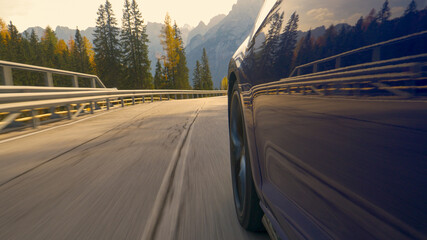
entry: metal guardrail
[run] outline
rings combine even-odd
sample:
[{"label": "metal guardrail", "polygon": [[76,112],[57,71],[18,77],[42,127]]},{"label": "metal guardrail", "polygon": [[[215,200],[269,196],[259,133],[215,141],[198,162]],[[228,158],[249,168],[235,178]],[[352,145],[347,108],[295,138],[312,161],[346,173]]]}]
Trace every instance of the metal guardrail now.
[{"label": "metal guardrail", "polygon": [[[118,90],[114,88],[107,88],[97,76],[93,75],[35,66],[5,61],[0,61],[1,78],[4,86],[0,86],[0,134],[8,126],[14,125],[18,128],[23,127],[28,127],[29,124],[23,124],[28,122],[36,129],[40,124],[65,119],[72,119],[84,114],[91,114],[104,109],[108,110],[118,106],[122,107],[148,101],[163,100],[164,98],[171,99],[197,98],[209,96],[225,95],[227,91],[207,90]],[[13,77],[13,69],[44,73],[46,87],[30,86],[14,86]],[[71,76],[72,87],[54,87],[53,74],[58,75]],[[91,83],[91,88],[79,88],[79,78],[89,79]]]},{"label": "metal guardrail", "polygon": [[387,60],[367,63],[304,75],[285,78],[278,81],[259,85],[253,88],[244,98],[249,99],[252,94],[254,98],[260,95],[275,95],[284,94],[291,95],[295,94],[304,95],[337,96],[370,97],[387,97],[392,96],[402,98],[427,97],[427,53],[418,55]]},{"label": "metal guardrail", "polygon": [[359,53],[367,51],[371,51],[371,62],[376,62],[381,61],[381,50],[383,47],[403,42],[418,38],[427,36],[427,31],[420,32],[393,39],[386,41],[374,44],[349,51],[336,55],[315,61],[295,67],[293,71],[291,72],[290,77],[300,76],[302,75],[301,70],[305,68],[311,68],[311,73],[315,73],[319,72],[318,69],[319,64],[328,62],[333,61],[335,62],[334,69],[338,69],[342,67],[342,58],[348,56]]},{"label": "metal guardrail", "polygon": [[54,85],[53,74],[67,76],[71,76],[70,80],[73,87],[78,88],[79,86],[78,79],[81,78],[90,79],[91,88],[97,88],[98,85],[101,88],[106,88],[100,79],[95,75],[74,72],[56,69],[36,66],[5,61],[0,61],[0,68],[2,69],[2,73],[3,85],[10,86],[14,86],[13,71],[14,69],[18,70],[22,70],[34,72],[40,72],[44,74],[44,82],[45,86],[50,87],[55,87]]},{"label": "metal guardrail", "polygon": [[83,114],[93,114],[97,111],[104,110],[109,110],[116,107],[123,107],[140,103],[150,102],[174,99],[184,99],[226,95],[228,91],[216,90],[112,90],[104,91],[78,91],[15,93],[6,93],[0,94],[0,132],[11,124],[19,125],[20,122],[23,127],[29,127],[21,122],[31,122],[32,127],[37,128],[40,124],[65,119],[73,119]]},{"label": "metal guardrail", "polygon": [[84,91],[115,91],[118,89],[114,88],[85,88],[81,87],[77,88],[73,87],[55,87],[33,86],[4,86],[0,85],[0,94],[7,93],[33,93],[40,92],[44,93],[51,92],[63,92]]}]

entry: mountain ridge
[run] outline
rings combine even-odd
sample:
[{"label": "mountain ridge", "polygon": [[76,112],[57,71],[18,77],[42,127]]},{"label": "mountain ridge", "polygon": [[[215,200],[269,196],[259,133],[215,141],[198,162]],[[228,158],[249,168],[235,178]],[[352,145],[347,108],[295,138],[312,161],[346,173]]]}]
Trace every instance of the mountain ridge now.
[{"label": "mountain ridge", "polygon": [[[201,58],[203,49],[206,48],[208,54],[214,87],[219,88],[221,79],[227,74],[228,63],[235,51],[247,36],[252,28],[259,10],[264,0],[239,0],[233,6],[228,14],[220,14],[212,18],[207,25],[202,20],[197,27],[193,27],[186,25],[180,28],[187,56],[187,62],[190,73],[190,82],[192,85],[192,74],[196,61]],[[164,23],[147,22],[147,32],[149,41],[149,58],[151,62],[151,71],[154,75],[156,61],[163,53],[163,48],[160,42],[160,32]],[[76,30],[68,27],[57,26],[54,31],[59,39],[63,39],[67,42],[74,37]],[[82,36],[87,37],[93,44],[93,39],[94,27],[90,27],[80,31]],[[40,39],[43,34],[45,28],[37,27],[30,27],[23,32],[30,34],[33,29]]]},{"label": "mountain ridge", "polygon": [[219,88],[222,78],[227,76],[229,60],[237,49],[249,34],[253,27],[260,8],[263,4],[263,0],[238,0],[226,17],[217,24],[213,26],[203,35],[199,34],[189,40],[189,44],[186,46],[188,65],[191,77],[196,61],[200,59],[202,55],[203,48],[206,49],[209,60],[212,77],[214,83],[214,87]]}]

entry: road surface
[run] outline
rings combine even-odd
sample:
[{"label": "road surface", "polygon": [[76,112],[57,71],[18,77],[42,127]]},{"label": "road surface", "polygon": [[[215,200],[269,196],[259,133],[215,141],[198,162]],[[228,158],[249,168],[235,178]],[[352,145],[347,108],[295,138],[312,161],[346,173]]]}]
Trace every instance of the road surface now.
[{"label": "road surface", "polygon": [[268,239],[268,235],[248,233],[240,227],[235,216],[228,159],[227,97],[207,98],[151,103],[127,107],[78,119],[44,127],[38,131],[12,138],[0,140],[0,239],[199,239]]}]

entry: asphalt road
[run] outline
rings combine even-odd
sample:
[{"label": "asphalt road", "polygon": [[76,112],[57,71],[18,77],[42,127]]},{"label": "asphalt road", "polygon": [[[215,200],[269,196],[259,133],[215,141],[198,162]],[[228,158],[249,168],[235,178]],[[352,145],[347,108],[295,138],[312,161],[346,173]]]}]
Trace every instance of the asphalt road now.
[{"label": "asphalt road", "polygon": [[268,239],[267,234],[254,234],[244,231],[239,225],[235,216],[228,159],[227,97],[208,98],[149,103],[84,117],[76,121],[63,122],[11,140],[0,140],[0,239],[188,239]]}]

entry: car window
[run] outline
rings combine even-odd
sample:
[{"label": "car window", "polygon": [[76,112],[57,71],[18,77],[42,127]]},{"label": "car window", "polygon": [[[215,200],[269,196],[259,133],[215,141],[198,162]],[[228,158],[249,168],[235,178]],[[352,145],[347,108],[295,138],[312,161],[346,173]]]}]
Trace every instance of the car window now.
[{"label": "car window", "polygon": [[[250,44],[253,53],[269,74],[282,78],[297,75],[301,75],[364,63],[408,56],[427,52],[426,46],[427,38],[427,14],[426,1],[402,0],[362,0],[358,1],[338,0],[325,0],[321,1],[305,0],[280,0],[276,1],[267,1],[256,24],[254,36]],[[326,60],[318,64],[304,65],[320,60]],[[336,55],[348,53],[338,59]],[[267,5],[272,7],[268,12]],[[335,57],[327,61],[331,56]]]}]

